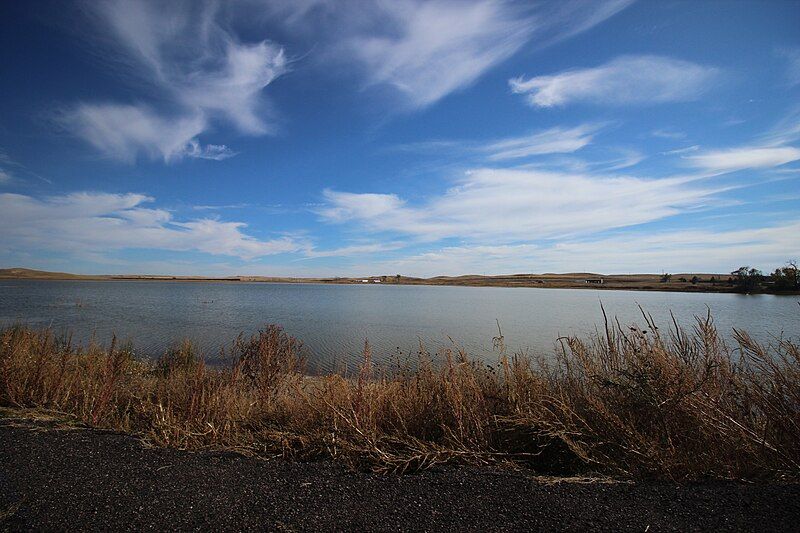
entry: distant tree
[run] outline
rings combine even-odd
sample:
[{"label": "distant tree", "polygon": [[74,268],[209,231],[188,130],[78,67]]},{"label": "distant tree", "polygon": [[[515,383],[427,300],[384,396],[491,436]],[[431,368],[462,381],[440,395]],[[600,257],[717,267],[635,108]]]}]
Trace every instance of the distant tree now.
[{"label": "distant tree", "polygon": [[660,281],[663,283],[666,283],[670,281],[672,276],[672,275],[668,273],[664,273],[666,274],[663,274]]},{"label": "distant tree", "polygon": [[800,290],[800,276],[798,273],[797,261],[793,260],[788,261],[784,267],[776,269],[774,273],[770,276],[773,286],[776,291],[795,291]]},{"label": "distant tree", "polygon": [[743,266],[732,272],[733,280],[736,286],[741,290],[745,292],[753,291],[759,287],[763,279],[763,273],[758,269],[747,266]]},{"label": "distant tree", "polygon": [[687,278],[683,277],[682,277],[678,279],[680,280],[679,281],[684,283],[688,281]]},{"label": "distant tree", "polygon": [[715,276],[712,276],[709,281],[712,285],[716,285],[717,279]]},{"label": "distant tree", "polygon": [[696,275],[691,278],[691,283],[693,284],[697,284],[700,280],[700,278]]},{"label": "distant tree", "polygon": [[399,281],[400,281],[401,277],[401,275],[399,274],[396,275],[396,280]]}]

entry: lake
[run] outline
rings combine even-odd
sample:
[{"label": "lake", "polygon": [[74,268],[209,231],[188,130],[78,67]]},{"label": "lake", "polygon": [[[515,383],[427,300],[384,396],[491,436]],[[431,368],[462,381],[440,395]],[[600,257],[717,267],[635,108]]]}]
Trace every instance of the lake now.
[{"label": "lake", "polygon": [[643,323],[638,304],[651,314],[663,330],[671,324],[670,310],[681,324],[691,326],[694,315],[704,315],[709,307],[721,332],[729,336],[732,327],[744,329],[761,341],[783,334],[796,340],[800,334],[800,308],[797,297],[788,296],[563,289],[429,286],[122,281],[56,281],[0,280],[0,325],[22,323],[37,327],[50,326],[57,332],[70,330],[75,340],[85,343],[93,335],[107,345],[112,335],[132,340],[139,355],[158,356],[166,347],[185,338],[193,339],[211,360],[241,332],[252,333],[270,322],[282,325],[288,333],[302,340],[309,353],[309,370],[326,371],[356,360],[368,338],[377,361],[417,351],[420,339],[431,352],[455,342],[476,358],[493,359],[492,339],[497,333],[498,319],[508,348],[538,354],[550,354],[559,335],[587,335],[603,324],[601,301],[609,316],[617,316],[622,324]]}]

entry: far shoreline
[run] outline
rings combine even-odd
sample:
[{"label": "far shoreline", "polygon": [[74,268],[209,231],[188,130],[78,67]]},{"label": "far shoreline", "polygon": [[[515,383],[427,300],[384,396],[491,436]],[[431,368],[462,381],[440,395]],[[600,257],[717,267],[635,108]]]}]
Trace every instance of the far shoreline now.
[{"label": "far shoreline", "polygon": [[800,295],[799,291],[773,291],[766,288],[757,291],[743,292],[726,274],[692,273],[673,274],[666,282],[659,274],[620,274],[610,275],[590,273],[539,274],[439,276],[430,278],[422,278],[403,276],[385,276],[308,278],[254,276],[207,277],[201,276],[130,275],[90,275],[43,271],[21,268],[0,269],[0,280],[57,281],[126,281],[232,283],[324,284],[347,285],[407,285],[479,287],[573,289],[618,290],[654,292],[767,294],[794,296]]}]

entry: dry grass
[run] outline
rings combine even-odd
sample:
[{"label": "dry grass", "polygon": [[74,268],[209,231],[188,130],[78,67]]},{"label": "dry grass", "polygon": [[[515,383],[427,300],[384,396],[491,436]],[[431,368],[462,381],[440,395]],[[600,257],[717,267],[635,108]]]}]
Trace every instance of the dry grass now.
[{"label": "dry grass", "polygon": [[592,472],[635,478],[698,479],[798,479],[800,472],[800,348],[784,339],[763,347],[738,330],[734,349],[722,343],[710,318],[700,319],[691,333],[674,327],[664,336],[646,316],[647,328],[607,326],[605,332],[587,340],[563,338],[556,356],[540,360],[519,356],[506,357],[502,336],[495,338],[499,363],[489,366],[475,362],[456,349],[442,351],[434,357],[421,348],[418,364],[390,369],[374,367],[368,343],[357,375],[306,376],[298,342],[273,325],[253,337],[236,339],[224,367],[208,367],[187,341],[153,363],[135,359],[129,346],[76,348],[51,332],[14,327],[0,331],[0,406],[44,409],[64,414],[90,425],[136,433],[155,445],[189,448],[210,447],[236,449],[246,453],[304,458],[328,457],[383,471],[407,471],[445,462],[478,463],[504,462],[551,474],[580,475]]}]

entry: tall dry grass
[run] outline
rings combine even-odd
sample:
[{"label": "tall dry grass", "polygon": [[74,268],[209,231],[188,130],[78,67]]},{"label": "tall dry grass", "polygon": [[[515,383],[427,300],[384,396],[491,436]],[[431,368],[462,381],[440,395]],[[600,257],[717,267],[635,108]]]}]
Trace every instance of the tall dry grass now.
[{"label": "tall dry grass", "polygon": [[137,360],[129,346],[75,348],[68,339],[59,339],[50,331],[13,327],[0,331],[0,406],[53,410],[93,426],[133,432],[158,445],[186,448],[213,447],[237,449],[249,453],[303,458],[328,457],[381,471],[407,471],[445,462],[482,463],[506,462],[546,473],[572,474],[594,472],[637,478],[797,479],[800,472],[800,351],[795,343],[778,339],[766,347],[737,330],[732,348],[721,340],[709,316],[699,320],[691,332],[674,326],[664,335],[646,315],[644,328],[606,325],[605,331],[588,339],[562,338],[555,357],[538,359],[506,355],[501,334],[494,342],[499,351],[497,364],[480,364],[455,347],[432,356],[421,348],[417,364],[391,368],[374,366],[369,345],[365,345],[364,360],[356,375],[306,376],[298,342],[273,325],[249,338],[239,337],[228,352],[229,364],[210,368],[187,341],[154,362]]}]

